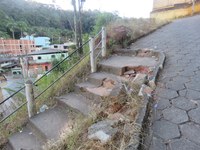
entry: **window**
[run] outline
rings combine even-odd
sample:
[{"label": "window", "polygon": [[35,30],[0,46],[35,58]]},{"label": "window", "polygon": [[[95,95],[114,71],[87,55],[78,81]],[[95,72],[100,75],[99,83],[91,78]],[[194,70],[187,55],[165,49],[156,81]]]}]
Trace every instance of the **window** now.
[{"label": "window", "polygon": [[48,71],[48,66],[45,66],[45,71]]},{"label": "window", "polygon": [[67,46],[63,46],[64,49],[67,49],[69,47]]},{"label": "window", "polygon": [[61,57],[65,57],[64,53],[63,55],[62,53]]},{"label": "window", "polygon": [[54,45],[54,48],[58,48],[58,46],[56,45]]},{"label": "window", "polygon": [[38,56],[38,60],[41,60],[43,58],[40,56]]},{"label": "window", "polygon": [[28,57],[28,60],[33,60],[33,57]]},{"label": "window", "polygon": [[51,58],[55,58],[55,55],[51,55]]}]

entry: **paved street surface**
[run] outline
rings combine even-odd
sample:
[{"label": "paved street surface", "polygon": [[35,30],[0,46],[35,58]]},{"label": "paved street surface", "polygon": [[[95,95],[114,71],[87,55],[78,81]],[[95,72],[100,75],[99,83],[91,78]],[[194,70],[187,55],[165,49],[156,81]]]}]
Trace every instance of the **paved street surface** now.
[{"label": "paved street surface", "polygon": [[153,121],[152,128],[153,136],[150,148],[146,149],[153,150],[200,150],[200,15],[192,17],[181,19],[176,21],[160,29],[146,37],[139,40],[131,46],[135,49],[140,48],[152,48],[152,49],[165,52],[167,57],[166,61],[165,66],[158,80],[158,86],[156,90],[155,99],[157,106],[153,116]]}]

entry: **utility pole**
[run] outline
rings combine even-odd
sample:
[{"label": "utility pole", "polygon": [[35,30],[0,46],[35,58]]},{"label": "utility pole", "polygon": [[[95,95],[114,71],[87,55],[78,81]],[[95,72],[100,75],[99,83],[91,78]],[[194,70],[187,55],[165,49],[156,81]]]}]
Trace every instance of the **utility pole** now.
[{"label": "utility pole", "polygon": [[192,15],[194,15],[195,11],[195,1],[197,0],[192,0]]},{"label": "utility pole", "polygon": [[74,9],[74,28],[75,32],[74,33],[75,38],[76,48],[80,47],[79,46],[78,43],[77,30],[78,29],[77,22],[77,13],[76,4],[76,0],[72,0],[72,4]]},{"label": "utility pole", "polygon": [[[85,0],[81,0],[75,1],[77,0],[72,0],[72,4],[74,8],[74,22],[75,38],[76,46],[77,50],[79,48],[78,52],[80,56],[83,52],[83,48],[81,47],[82,43],[82,24],[81,17],[81,13],[83,6],[83,2],[85,2]],[[77,7],[77,2],[78,4],[78,9]],[[77,11],[78,10],[78,13]]]}]

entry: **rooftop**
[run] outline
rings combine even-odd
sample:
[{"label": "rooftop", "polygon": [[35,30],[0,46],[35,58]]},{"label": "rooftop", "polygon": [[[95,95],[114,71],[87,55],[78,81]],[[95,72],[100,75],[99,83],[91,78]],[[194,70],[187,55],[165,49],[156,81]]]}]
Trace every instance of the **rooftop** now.
[{"label": "rooftop", "polygon": [[35,51],[28,54],[29,55],[38,55],[49,54],[62,53],[69,52],[66,50],[52,49],[44,49],[46,50]]}]

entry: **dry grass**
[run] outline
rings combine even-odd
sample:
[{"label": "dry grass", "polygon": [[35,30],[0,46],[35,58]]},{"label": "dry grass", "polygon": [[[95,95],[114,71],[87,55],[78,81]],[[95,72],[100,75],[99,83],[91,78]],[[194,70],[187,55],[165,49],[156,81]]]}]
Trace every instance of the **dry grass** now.
[{"label": "dry grass", "polygon": [[120,118],[117,119],[119,119],[119,123],[117,124],[117,128],[119,129],[117,133],[108,143],[104,144],[100,143],[99,141],[91,140],[84,140],[77,149],[80,150],[92,150],[96,149],[101,150],[123,150],[130,144],[134,144],[139,142],[137,138],[140,132],[140,126],[135,123],[135,120],[137,117],[138,112],[142,106],[142,98],[138,96],[138,94],[140,87],[136,85],[131,85],[125,82],[124,86],[126,87],[118,97],[114,97],[111,99],[109,98],[104,100],[104,105],[102,109],[103,111],[97,115],[96,121],[95,122],[106,119],[115,114],[118,113],[122,114],[124,117],[124,119]]},{"label": "dry grass", "polygon": [[23,125],[26,124],[26,123],[28,119],[27,109],[26,105],[23,107],[17,112],[2,123],[0,125],[0,150],[7,141],[7,139],[12,133],[20,131]]},{"label": "dry grass", "polygon": [[[46,150],[123,150],[130,144],[138,143],[137,138],[140,132],[140,126],[135,123],[135,120],[137,116],[138,112],[142,106],[142,98],[138,96],[138,94],[140,87],[135,85],[131,85],[127,83],[123,84],[126,88],[122,91],[120,95],[116,97],[108,97],[103,99],[101,108],[94,110],[98,114],[93,114],[92,117],[86,118],[79,118],[74,122],[75,126],[70,134],[66,133],[62,135],[58,141],[52,141],[46,144],[44,148]],[[98,141],[91,140],[87,139],[87,130],[92,124],[105,119],[112,115],[117,113],[122,114],[126,119],[122,120],[121,119],[117,125],[118,131],[116,135],[112,139],[112,140],[105,144],[103,144]]]},{"label": "dry grass", "polygon": [[82,81],[80,80],[85,80],[86,77],[90,71],[89,63],[89,56],[88,56],[83,60],[75,67],[68,73],[63,76],[59,81],[50,88],[42,95],[38,98],[36,103],[37,107],[37,110],[43,105],[45,104],[50,107],[56,104],[56,102],[54,98],[55,96],[59,96],[63,94],[64,93],[68,93],[74,91],[74,86],[76,83]]},{"label": "dry grass", "polygon": [[110,23],[107,27],[107,29],[109,40],[109,44],[115,44],[123,46],[121,47],[126,47],[131,44],[134,40],[149,33],[154,30],[167,23],[166,21],[160,21],[153,19],[144,19],[140,18],[142,19],[119,19],[115,21]]}]

